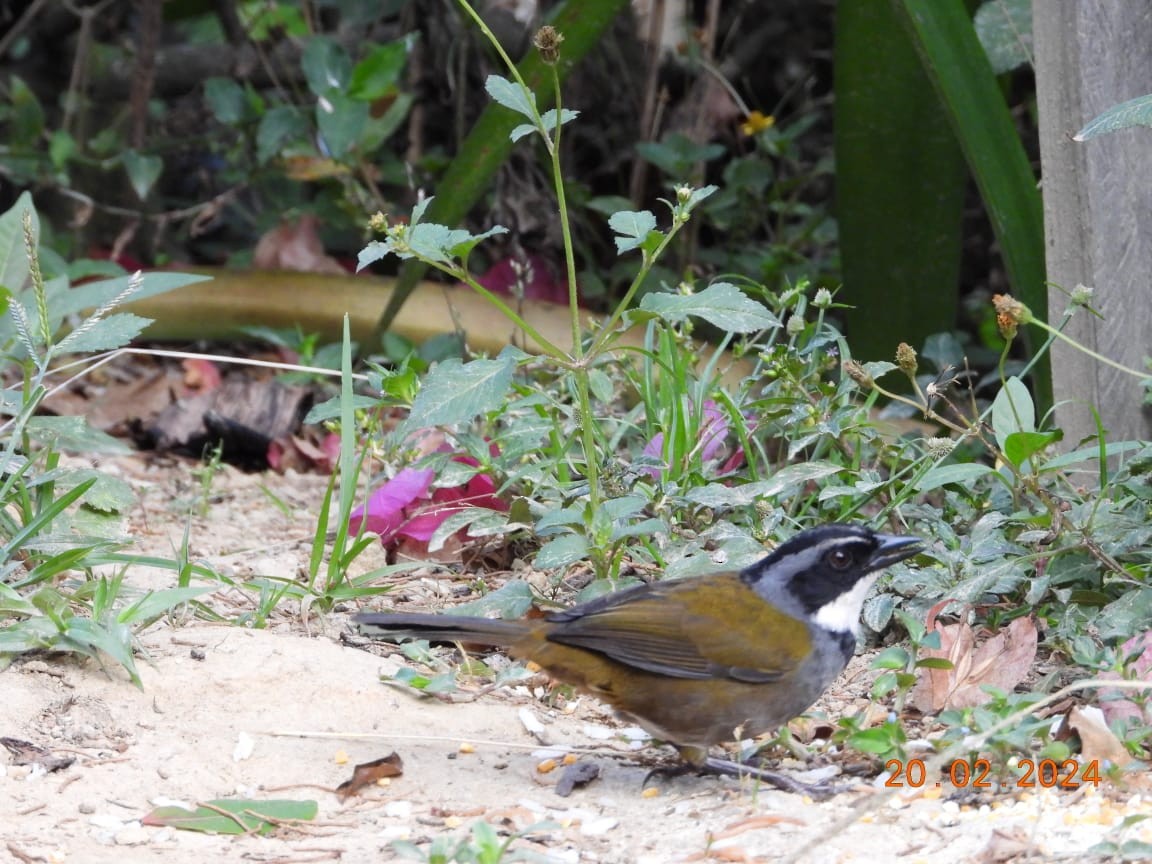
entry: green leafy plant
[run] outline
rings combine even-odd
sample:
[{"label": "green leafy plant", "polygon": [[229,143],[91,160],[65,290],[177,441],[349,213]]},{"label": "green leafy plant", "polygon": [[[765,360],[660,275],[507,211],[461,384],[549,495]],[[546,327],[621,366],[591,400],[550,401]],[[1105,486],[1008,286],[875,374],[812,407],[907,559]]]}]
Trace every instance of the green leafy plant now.
[{"label": "green leafy plant", "polygon": [[[211,588],[182,586],[144,594],[126,588],[122,575],[93,577],[95,565],[117,562],[122,515],[134,499],[127,483],[93,469],[64,467],[63,452],[125,452],[122,444],[89,428],[82,418],[42,417],[36,415],[54,380],[92,361],[68,361],[72,355],[112,351],[129,341],[149,322],[115,309],[130,297],[159,292],[197,281],[198,277],[168,273],[106,279],[72,288],[67,270],[45,273],[41,266],[38,220],[28,195],[22,195],[12,209],[0,216],[0,270],[7,315],[0,324],[0,355],[4,374],[20,370],[21,384],[5,388],[0,399],[0,503],[0,659],[39,649],[73,652],[94,657],[111,656],[139,683],[133,656],[136,631]],[[62,330],[65,319],[83,312],[78,324]]]},{"label": "green leafy plant", "polygon": [[924,657],[917,656],[925,649],[940,650],[940,636],[938,631],[928,632],[923,622],[900,609],[895,614],[908,636],[908,647],[892,646],[881,652],[873,660],[871,665],[874,670],[883,670],[873,683],[871,694],[873,699],[882,700],[895,693],[894,710],[898,713],[902,712],[912,688],[918,680],[917,670],[933,668],[940,669],[952,669],[952,662],[942,658]]}]

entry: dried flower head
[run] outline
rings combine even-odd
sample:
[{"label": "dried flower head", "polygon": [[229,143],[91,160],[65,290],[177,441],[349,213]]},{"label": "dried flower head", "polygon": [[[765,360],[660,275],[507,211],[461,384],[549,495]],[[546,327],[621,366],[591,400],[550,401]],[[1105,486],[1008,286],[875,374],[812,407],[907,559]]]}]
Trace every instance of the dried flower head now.
[{"label": "dried flower head", "polygon": [[938,458],[949,455],[955,447],[956,442],[951,439],[943,437],[930,437],[925,440],[926,449],[930,457]]},{"label": "dried flower head", "polygon": [[1002,336],[1009,340],[1014,339],[1019,325],[1030,323],[1033,319],[1033,315],[1027,306],[1010,295],[1004,294],[993,295],[993,302],[997,315],[997,323]]},{"label": "dried flower head", "polygon": [[561,44],[564,40],[564,36],[552,26],[544,24],[536,33],[533,40],[533,45],[539,52],[543,61],[549,65],[555,65],[559,57]]},{"label": "dried flower head", "polygon": [[915,375],[918,369],[918,359],[916,351],[907,343],[901,342],[898,346],[896,352],[896,362],[901,371],[910,377]]},{"label": "dried flower head", "polygon": [[866,389],[870,389],[874,387],[875,383],[871,374],[864,368],[862,364],[855,360],[847,360],[842,365],[844,373],[861,387]]}]

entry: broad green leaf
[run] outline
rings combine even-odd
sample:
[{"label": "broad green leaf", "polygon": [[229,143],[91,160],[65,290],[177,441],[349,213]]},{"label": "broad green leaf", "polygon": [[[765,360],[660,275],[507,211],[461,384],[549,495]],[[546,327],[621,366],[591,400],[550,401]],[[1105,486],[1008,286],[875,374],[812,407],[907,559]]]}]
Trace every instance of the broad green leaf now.
[{"label": "broad green leaf", "polygon": [[527,614],[535,599],[529,584],[522,580],[516,579],[507,582],[497,590],[488,593],[475,600],[454,606],[451,614],[481,617],[497,617],[508,620],[520,618]]},{"label": "broad green leaf", "polygon": [[402,435],[415,430],[436,426],[446,426],[470,421],[478,415],[500,408],[511,385],[515,362],[511,357],[492,360],[474,360],[466,364],[457,359],[444,360],[428,372],[415,399],[408,418],[402,425]]},{"label": "broad green leaf", "polygon": [[38,147],[44,128],[44,111],[34,91],[18,76],[12,75],[8,78],[7,109],[5,115],[6,125],[5,144],[34,149]]},{"label": "broad green leaf", "polygon": [[90,426],[83,416],[44,416],[30,417],[26,427],[32,440],[41,444],[48,445],[55,449],[92,454],[122,455],[134,451],[121,440]]},{"label": "broad green leaf", "polygon": [[318,802],[307,800],[295,800],[215,799],[193,810],[177,806],[156,807],[140,821],[147,826],[163,826],[205,833],[231,835],[253,833],[268,835],[279,829],[282,823],[288,821],[310,821],[316,818],[318,811]]},{"label": "broad green leaf", "polygon": [[[360,251],[357,256],[357,272],[361,271],[365,268],[392,253],[392,248],[391,244],[385,242],[373,240],[368,242]],[[413,256],[409,255],[403,257],[410,258]]]},{"label": "broad green leaf", "polygon": [[1148,629],[1148,622],[1152,620],[1152,588],[1143,587],[1131,590],[1104,608],[1093,623],[1094,635],[1098,635],[1101,640],[1125,639]]},{"label": "broad green leaf", "polygon": [[612,378],[600,369],[591,369],[589,372],[589,385],[593,396],[602,403],[609,404],[613,401],[615,394],[615,388]]},{"label": "broad green leaf", "polygon": [[991,413],[991,422],[997,443],[1001,450],[1005,449],[1008,436],[1018,432],[1036,432],[1036,410],[1030,393],[1026,385],[1018,378],[1014,376],[1007,380],[993,401]]},{"label": "broad green leaf", "polygon": [[355,100],[341,93],[333,91],[317,100],[315,115],[319,130],[333,159],[342,159],[358,142],[367,125],[371,105],[365,102]]},{"label": "broad green leaf", "polygon": [[931,334],[925,341],[920,357],[931,361],[934,365],[936,370],[941,372],[948,368],[962,368],[965,356],[965,350],[955,335],[950,332]]},{"label": "broad green leaf", "polygon": [[886,593],[874,595],[867,600],[862,611],[862,621],[872,632],[881,633],[886,629],[892,618],[896,605],[896,597],[892,594]]},{"label": "broad green leaf", "polygon": [[[94,542],[98,539],[104,542],[107,548],[117,547],[125,541],[127,513],[121,511],[99,510],[88,507],[88,501],[84,500],[84,506],[68,515],[68,525],[73,534],[88,538],[86,542]],[[87,566],[87,560],[82,560],[77,566]],[[56,568],[58,562],[53,559],[52,567]],[[87,559],[87,553],[82,558]]]},{"label": "broad green leaf", "polygon": [[554,132],[560,126],[566,125],[574,120],[579,116],[580,112],[566,108],[561,110],[559,116],[559,123],[557,123],[557,110],[553,108],[544,112],[541,116],[542,124],[547,131]]},{"label": "broad green leaf", "polygon": [[[19,593],[0,581],[0,616],[7,617],[11,615],[15,615],[35,617],[40,614],[36,606]],[[4,647],[0,646],[0,654]]]},{"label": "broad green leaf", "polygon": [[541,569],[553,569],[565,566],[584,559],[589,556],[590,548],[587,540],[583,535],[569,534],[553,539],[540,548],[534,559],[534,566]]},{"label": "broad green leaf", "polygon": [[435,200],[435,195],[419,200],[413,208],[410,215],[410,225],[415,226],[423,221],[425,213]]},{"label": "broad green leaf", "polygon": [[508,233],[508,228],[497,225],[479,234],[468,236],[465,240],[456,243],[447,250],[449,257],[465,261],[474,247],[484,240],[494,236]]},{"label": "broad green leaf", "polygon": [[485,89],[493,100],[499,104],[516,112],[530,119],[534,119],[534,110],[535,99],[534,94],[514,82],[495,74],[488,76],[485,83]]},{"label": "broad green leaf", "polygon": [[458,245],[466,243],[472,235],[464,229],[451,229],[446,226],[434,223],[421,223],[412,227],[407,234],[407,242],[411,252],[407,253],[397,253],[402,257],[414,254],[428,260],[446,262],[451,261],[453,257],[451,250]]},{"label": "broad green leaf", "polygon": [[851,735],[849,740],[852,747],[862,752],[877,754],[889,753],[895,744],[892,732],[885,728],[873,728]]},{"label": "broad green leaf", "polygon": [[[1085,447],[1057,456],[1043,464],[1040,470],[1045,471],[1064,469],[1085,462],[1099,461],[1101,454],[1101,449],[1098,444]],[[1104,449],[1104,459],[1110,459],[1128,452],[1140,450],[1147,446],[1144,442],[1136,441],[1126,441],[1122,442],[1109,442]],[[1090,470],[1097,470],[1096,466],[1092,466]]]},{"label": "broad green leaf", "polygon": [[507,513],[483,507],[466,507],[447,516],[429,538],[427,546],[429,552],[435,552],[442,549],[447,540],[462,529],[469,528],[468,536],[488,536],[497,532],[508,523]]},{"label": "broad green leaf", "polygon": [[912,486],[917,493],[925,493],[945,485],[956,484],[967,486],[979,478],[991,473],[996,473],[992,467],[981,463],[965,463],[939,466],[928,471]]},{"label": "broad green leaf", "polygon": [[162,172],[163,162],[159,156],[142,154],[129,148],[122,153],[121,160],[133,189],[140,201],[144,201]]},{"label": "broad green leaf", "polygon": [[610,227],[618,236],[614,238],[618,254],[633,250],[641,246],[656,229],[657,222],[655,216],[649,211],[619,211],[611,216],[608,221]]},{"label": "broad green leaf", "polygon": [[[557,127],[557,113],[555,109],[550,109],[541,115],[543,127],[550,133],[554,132]],[[537,127],[532,124],[521,124],[513,129],[510,133],[511,140],[516,141],[536,131]],[[560,125],[566,124],[577,118],[580,112],[562,108]]]},{"label": "broad green leaf", "polygon": [[52,132],[49,144],[49,155],[54,168],[59,171],[66,172],[67,164],[78,151],[78,146],[73,136],[64,130],[59,129]]},{"label": "broad green leaf", "polygon": [[[302,422],[306,424],[317,424],[340,416],[341,408],[341,398],[337,396],[312,407]],[[352,398],[352,406],[355,411],[366,411],[371,410],[379,406],[379,399],[375,396],[354,394]]]},{"label": "broad green leaf", "polygon": [[1073,140],[1080,142],[1104,134],[1127,128],[1139,126],[1147,127],[1152,126],[1152,94],[1137,97],[1111,107],[1092,120],[1073,136]]},{"label": "broad green leaf", "polygon": [[[60,318],[83,313],[111,302],[125,292],[134,277],[127,275],[119,277],[92,282],[62,291],[52,297],[50,312]],[[136,292],[131,294],[130,300],[144,299],[200,282],[208,281],[211,277],[202,275],[171,272],[149,272],[141,275],[139,287]]]},{"label": "broad green leaf", "polygon": [[630,524],[617,524],[610,535],[613,542],[632,537],[650,537],[659,533],[667,533],[669,525],[667,521],[659,518],[653,518]]},{"label": "broad green leaf", "polygon": [[67,623],[60,637],[59,646],[67,650],[77,651],[95,657],[99,651],[109,656],[122,666],[128,673],[134,685],[138,687],[142,686],[134,660],[133,639],[131,629],[124,624],[96,622],[91,619],[77,616],[67,618]]},{"label": "broad green leaf", "polygon": [[348,96],[364,101],[372,101],[390,94],[396,89],[400,76],[404,69],[412,37],[408,36],[373,48],[357,63],[352,71],[348,89]]},{"label": "broad green leaf", "polygon": [[128,313],[118,313],[93,323],[89,326],[84,325],[68,334],[64,339],[53,348],[53,357],[71,353],[94,353],[124,347],[140,335],[153,320]]},{"label": "broad green leaf", "polygon": [[323,36],[313,36],[306,43],[300,62],[311,92],[318,97],[328,96],[335,92],[343,92],[350,81],[352,69],[351,61],[345,49],[333,40]]},{"label": "broad green leaf", "polygon": [[842,472],[843,468],[832,463],[815,460],[783,467],[767,480],[736,486],[728,486],[716,483],[690,490],[684,495],[689,501],[710,507],[735,507],[753,504],[757,499],[774,497],[792,486],[817,480]]},{"label": "broad green leaf", "polygon": [[217,77],[211,77],[204,81],[205,100],[218,121],[224,124],[237,124],[244,116],[246,101],[244,89],[231,78]]},{"label": "broad green leaf", "polygon": [[1008,461],[1019,468],[1031,457],[1053,443],[1063,439],[1063,430],[1055,430],[1047,433],[1025,431],[1012,433],[1007,436],[1004,445],[1004,454]]},{"label": "broad green leaf", "polygon": [[686,210],[691,211],[704,200],[708,198],[718,191],[718,187],[714,185],[706,185],[692,191],[687,198],[681,205]]},{"label": "broad green leaf", "polygon": [[954,668],[954,663],[946,658],[938,657],[930,657],[916,660],[916,668],[938,669],[947,670]]},{"label": "broad green leaf", "polygon": [[117,619],[120,623],[134,625],[144,622],[149,623],[177,606],[189,602],[197,597],[217,590],[215,586],[192,587],[159,589],[147,592],[138,600],[118,613]]},{"label": "broad green leaf", "polygon": [[410,110],[415,101],[413,95],[406,93],[398,93],[385,113],[379,117],[369,116],[366,127],[360,138],[359,146],[362,153],[372,153],[385,143],[400,127],[408,116]]},{"label": "broad green leaf", "polygon": [[30,193],[26,191],[21,193],[11,208],[0,216],[0,286],[13,293],[22,291],[28,278],[29,268],[25,246],[23,228],[23,220],[25,211],[30,215],[33,236],[37,242],[40,234],[38,217]]},{"label": "broad green leaf", "polygon": [[128,482],[119,477],[99,471],[79,471],[76,475],[82,478],[90,475],[95,477],[96,481],[85,496],[83,502],[85,506],[106,513],[123,514],[136,503],[136,496]]},{"label": "broad green leaf", "polygon": [[298,108],[291,106],[277,106],[266,112],[261,119],[257,132],[257,158],[260,164],[264,164],[274,157],[279,155],[284,145],[304,138],[308,131],[308,125],[304,113]]},{"label": "broad green leaf", "polygon": [[994,73],[1000,75],[1026,64],[1031,65],[1033,40],[1031,0],[988,0],[975,12],[974,25],[976,34],[987,55]]},{"label": "broad green leaf", "polygon": [[898,369],[897,365],[888,361],[871,361],[862,364],[865,372],[875,380],[879,379],[884,376]]},{"label": "broad green leaf", "polygon": [[746,296],[741,290],[731,283],[718,282],[695,294],[687,295],[654,292],[644,295],[640,305],[641,310],[655,313],[668,322],[681,322],[692,316],[702,318],[725,332],[748,333],[780,327],[781,323],[778,318],[760,303]]}]

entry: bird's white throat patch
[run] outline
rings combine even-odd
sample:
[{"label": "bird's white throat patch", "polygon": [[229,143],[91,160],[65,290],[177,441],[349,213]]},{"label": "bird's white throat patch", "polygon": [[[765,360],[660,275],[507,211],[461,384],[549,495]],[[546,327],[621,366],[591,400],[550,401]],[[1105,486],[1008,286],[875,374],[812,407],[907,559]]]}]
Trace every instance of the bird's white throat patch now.
[{"label": "bird's white throat patch", "polygon": [[860,579],[853,587],[818,609],[813,616],[813,622],[833,632],[849,632],[857,636],[860,628],[860,618],[864,601],[880,573],[876,572]]}]

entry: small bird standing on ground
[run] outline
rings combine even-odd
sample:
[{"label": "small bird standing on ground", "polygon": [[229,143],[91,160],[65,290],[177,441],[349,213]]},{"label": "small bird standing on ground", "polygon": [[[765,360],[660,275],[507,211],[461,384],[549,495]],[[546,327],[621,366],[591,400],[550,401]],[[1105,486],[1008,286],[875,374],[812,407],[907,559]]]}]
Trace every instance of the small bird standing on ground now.
[{"label": "small bird standing on ground", "polygon": [[690,765],[723,773],[751,774],[793,791],[800,785],[780,775],[708,756],[709,746],[769,732],[809,708],[844,668],[854,653],[864,599],[882,569],[919,552],[918,538],[884,535],[860,526],[833,524],[803,531],[745,570],[636,586],[535,620],[505,620],[433,614],[367,613],[354,617],[364,635],[393,640],[408,637],[503,646],[515,657],[533,661],[557,679],[596,695],[658,738],[673,744]]}]

